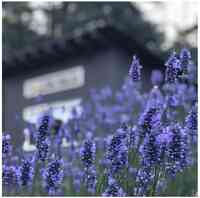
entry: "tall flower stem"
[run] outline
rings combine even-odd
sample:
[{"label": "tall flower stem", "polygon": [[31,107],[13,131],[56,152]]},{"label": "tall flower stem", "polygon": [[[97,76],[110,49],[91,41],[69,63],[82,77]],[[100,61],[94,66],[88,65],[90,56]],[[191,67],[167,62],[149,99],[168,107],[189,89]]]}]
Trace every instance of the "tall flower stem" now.
[{"label": "tall flower stem", "polygon": [[159,176],[160,170],[159,166],[155,166],[154,171],[154,179],[152,187],[150,196],[155,196],[156,191],[157,183],[159,179]]}]

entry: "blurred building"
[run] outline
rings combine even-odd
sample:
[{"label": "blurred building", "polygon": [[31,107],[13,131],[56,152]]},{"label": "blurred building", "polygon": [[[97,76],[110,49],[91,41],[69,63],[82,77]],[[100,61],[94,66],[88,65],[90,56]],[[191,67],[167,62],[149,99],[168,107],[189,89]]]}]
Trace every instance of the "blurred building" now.
[{"label": "blurred building", "polygon": [[[132,37],[117,26],[102,19],[91,21],[82,28],[80,32],[76,32],[68,37],[49,41],[33,47],[31,46],[24,50],[16,52],[16,54],[3,62],[3,98],[4,110],[3,116],[4,120],[3,125],[3,129],[19,135],[26,126],[26,122],[35,123],[39,113],[50,107],[54,108],[54,114],[57,118],[66,120],[70,117],[69,113],[74,106],[78,106],[83,99],[88,99],[90,89],[95,88],[97,89],[109,85],[115,90],[119,88],[128,72],[129,66],[132,60],[132,55],[137,54],[141,59],[141,63],[145,66],[143,78],[147,83],[150,71],[154,68],[163,67],[163,63],[161,59],[142,46]],[[22,141],[23,136],[18,136],[18,142]]]}]

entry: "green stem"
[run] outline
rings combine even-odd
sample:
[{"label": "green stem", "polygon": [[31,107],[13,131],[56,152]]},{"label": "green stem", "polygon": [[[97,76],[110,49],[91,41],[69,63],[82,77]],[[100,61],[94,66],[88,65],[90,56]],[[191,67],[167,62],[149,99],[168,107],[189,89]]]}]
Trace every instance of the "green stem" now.
[{"label": "green stem", "polygon": [[160,169],[157,165],[154,170],[155,170],[155,174],[154,181],[152,187],[151,196],[155,196],[157,183],[158,182]]},{"label": "green stem", "polygon": [[98,181],[97,188],[96,186],[96,191],[97,195],[101,195],[103,187],[104,187],[105,183],[105,181],[106,177],[104,173],[103,173],[100,177]]},{"label": "green stem", "polygon": [[125,177],[126,185],[126,191],[128,194],[129,190],[129,178],[128,165],[126,168],[126,179]]}]

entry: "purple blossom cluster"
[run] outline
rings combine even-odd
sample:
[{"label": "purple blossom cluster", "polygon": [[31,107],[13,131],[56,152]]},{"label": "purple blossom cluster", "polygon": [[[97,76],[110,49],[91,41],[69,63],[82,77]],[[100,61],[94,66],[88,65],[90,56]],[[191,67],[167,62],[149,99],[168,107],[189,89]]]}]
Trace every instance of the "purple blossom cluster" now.
[{"label": "purple blossom cluster", "polygon": [[140,81],[141,77],[141,72],[142,66],[140,64],[139,59],[137,59],[137,58],[134,54],[133,58],[132,63],[130,67],[129,74],[133,81],[135,82]]},{"label": "purple blossom cluster", "polygon": [[11,138],[10,134],[4,134],[2,137],[2,154],[3,158],[5,158],[9,155],[11,154],[12,148],[11,142]]},{"label": "purple blossom cluster", "polygon": [[108,146],[107,153],[107,159],[108,169],[109,174],[114,175],[118,174],[119,171],[128,165],[128,134],[127,129],[126,127],[122,127],[118,129],[117,130],[116,132],[110,141]]},{"label": "purple blossom cluster", "polygon": [[190,62],[192,57],[191,56],[190,50],[189,52],[186,48],[183,48],[181,51],[179,56],[181,65],[182,72],[183,74],[187,74],[188,72],[188,65]]},{"label": "purple blossom cluster", "polygon": [[32,160],[28,159],[23,159],[22,162],[21,166],[19,170],[19,181],[21,186],[30,186],[32,183],[34,175],[34,162],[32,158]]},{"label": "purple blossom cluster", "polygon": [[48,193],[50,195],[56,195],[57,191],[59,190],[59,186],[60,186],[63,179],[63,161],[61,160],[55,159],[57,160],[54,160],[48,164],[47,168],[43,171],[42,175],[44,179],[43,184],[45,189]]},{"label": "purple blossom cluster", "polygon": [[37,138],[36,143],[38,159],[42,161],[45,161],[47,157],[49,149],[49,144],[48,137],[49,129],[50,115],[47,114],[47,115],[42,116],[37,134]]},{"label": "purple blossom cluster", "polygon": [[102,195],[102,196],[107,197],[122,197],[126,196],[126,194],[115,179],[111,177],[108,177],[108,186],[105,190],[105,191]]},{"label": "purple blossom cluster", "polygon": [[[100,196],[150,196],[165,195],[166,187],[179,176],[187,170],[195,167],[197,162],[196,152],[197,148],[197,133],[198,129],[197,120],[197,86],[195,65],[192,61],[191,54],[187,49],[182,49],[179,53],[173,52],[165,64],[165,75],[159,70],[152,71],[151,80],[153,88],[146,92],[142,92],[142,74],[139,59],[134,56],[130,67],[129,74],[122,86],[116,93],[108,86],[99,91],[91,90],[89,100],[82,103],[82,111],[80,115],[76,109],[73,109],[72,116],[66,123],[54,118],[49,110],[43,114],[36,125],[30,129],[36,146],[36,151],[27,153],[23,152],[15,156],[12,148],[11,137],[8,133],[4,133],[2,140],[3,168],[2,180],[4,189],[9,195],[9,186],[15,186],[17,190],[12,194],[29,195],[36,195],[87,196],[95,195]],[[181,185],[177,184],[177,192],[180,192]]]},{"label": "purple blossom cluster", "polygon": [[196,141],[197,137],[197,126],[198,128],[197,123],[197,110],[196,106],[193,106],[191,111],[188,114],[185,121],[186,123],[186,129],[191,137],[192,141]]},{"label": "purple blossom cluster", "polygon": [[87,189],[89,193],[95,193],[96,183],[97,182],[96,177],[95,159],[96,157],[96,147],[95,143],[92,140],[88,139],[84,142],[84,143],[82,148],[80,149],[81,157],[82,162],[84,167],[84,182]]},{"label": "purple blossom cluster", "polygon": [[166,68],[165,79],[166,82],[171,83],[175,83],[177,80],[181,70],[181,63],[179,59],[177,57],[176,53],[174,52],[169,58],[165,64]]},{"label": "purple blossom cluster", "polygon": [[2,176],[2,182],[3,186],[9,187],[13,187],[17,185],[18,183],[19,170],[18,170],[16,166],[9,166],[3,165]]},{"label": "purple blossom cluster", "polygon": [[185,132],[181,127],[179,124],[174,124],[176,125],[170,126],[171,137],[171,141],[169,143],[168,151],[167,156],[168,160],[167,165],[167,170],[169,169],[170,174],[173,176],[175,176],[177,172],[177,171],[181,171],[187,166],[189,162],[188,163],[189,158],[188,154],[188,143],[187,134],[185,134]]}]

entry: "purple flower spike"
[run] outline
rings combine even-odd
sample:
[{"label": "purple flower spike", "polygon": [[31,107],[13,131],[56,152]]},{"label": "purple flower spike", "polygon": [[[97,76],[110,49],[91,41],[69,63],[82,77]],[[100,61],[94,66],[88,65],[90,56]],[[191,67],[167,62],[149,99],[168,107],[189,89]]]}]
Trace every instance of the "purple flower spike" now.
[{"label": "purple flower spike", "polygon": [[170,127],[170,129],[172,134],[168,149],[168,155],[167,170],[171,176],[175,176],[177,172],[182,171],[188,164],[189,155],[188,148],[188,137],[184,130],[183,130],[179,124],[176,124]]},{"label": "purple flower spike", "polygon": [[197,116],[197,108],[198,107],[194,106],[186,118],[186,128],[190,136],[191,136],[192,142],[194,141],[194,143],[197,139],[197,130],[198,128],[197,119],[198,121]]},{"label": "purple flower spike", "polygon": [[49,141],[45,140],[43,141],[38,141],[37,144],[37,150],[38,148],[37,155],[38,159],[44,162],[47,158],[48,157],[49,149],[49,145],[50,145]]},{"label": "purple flower spike", "polygon": [[126,129],[127,128],[119,128],[116,133],[111,140],[108,146],[107,155],[107,159],[109,167],[110,173],[112,174],[116,174],[123,168],[127,165],[128,161],[128,148],[127,141],[128,143],[127,137],[128,139],[128,133]]},{"label": "purple flower spike", "polygon": [[37,152],[38,159],[42,161],[45,161],[48,155],[49,147],[49,141],[48,139],[50,126],[52,119],[50,115],[48,114],[47,114],[43,116],[39,122],[40,122],[39,128],[37,134],[36,142]]},{"label": "purple flower spike", "polygon": [[131,77],[133,82],[137,82],[141,80],[141,73],[142,65],[140,65],[139,61],[135,55],[133,57],[132,63],[129,70],[129,76]]},{"label": "purple flower spike", "polygon": [[90,141],[89,139],[84,142],[83,146],[80,151],[81,157],[82,162],[84,166],[84,183],[88,191],[89,192],[94,194],[95,192],[96,185],[97,181],[96,176],[95,162],[96,152],[96,147],[95,143],[91,140]]},{"label": "purple flower spike", "polygon": [[181,70],[181,64],[180,60],[176,57],[176,53],[174,52],[170,57],[166,63],[165,64],[166,68],[165,75],[165,81],[169,83],[175,83],[177,80]]},{"label": "purple flower spike", "polygon": [[19,171],[20,171],[19,179],[20,181],[21,186],[30,186],[32,184],[34,173],[33,160],[25,159],[23,159],[22,162],[22,164]]},{"label": "purple flower spike", "polygon": [[12,149],[11,142],[11,138],[10,134],[6,134],[2,136],[2,156],[5,157],[11,154]]},{"label": "purple flower spike", "polygon": [[153,166],[157,165],[160,160],[159,157],[160,157],[159,153],[160,153],[159,145],[154,134],[150,134],[145,137],[143,145],[142,145],[140,150],[142,157],[142,164],[147,167],[151,168]]},{"label": "purple flower spike", "polygon": [[94,164],[95,159],[96,145],[90,140],[86,140],[84,143],[83,148],[82,146],[80,153],[81,151],[81,159],[83,163],[85,168],[88,168]]},{"label": "purple flower spike", "polygon": [[142,136],[146,136],[145,135],[150,133],[152,128],[152,127],[157,126],[161,123],[160,122],[161,115],[158,109],[157,108],[152,106],[153,107],[147,107],[144,113],[140,116],[139,121],[139,126],[141,126],[143,131],[142,132],[140,135]]},{"label": "purple flower spike", "polygon": [[152,180],[152,176],[153,176],[151,172],[151,169],[150,169],[146,167],[143,167],[139,169],[136,177],[136,186],[134,190],[135,190],[135,193],[134,194],[138,196],[145,196],[148,189],[148,187]]},{"label": "purple flower spike", "polygon": [[115,179],[113,177],[109,177],[108,180],[108,186],[105,191],[102,195],[104,197],[122,197],[126,196],[126,194]]},{"label": "purple flower spike", "polygon": [[191,110],[186,118],[186,124],[187,128],[193,131],[196,131],[197,129],[197,108],[193,107],[192,110]]},{"label": "purple flower spike", "polygon": [[84,181],[84,182],[87,188],[88,192],[92,193],[93,194],[94,194],[96,189],[97,179],[96,175],[97,175],[96,171],[95,166],[92,166],[88,168],[86,172],[85,170]]},{"label": "purple flower spike", "polygon": [[9,166],[3,165],[2,178],[2,184],[5,186],[9,187],[13,187],[17,185],[18,183],[19,172],[17,168],[14,166]]},{"label": "purple flower spike", "polygon": [[180,56],[181,67],[183,74],[187,74],[188,72],[188,66],[190,62],[191,58],[191,54],[189,50],[185,48],[183,48],[180,53],[179,58]]},{"label": "purple flower spike", "polygon": [[46,190],[48,191],[49,195],[56,195],[56,194],[58,191],[61,183],[63,179],[64,174],[63,173],[63,161],[61,160],[54,160],[48,164],[48,167],[44,170],[43,174],[44,182],[43,184]]}]

